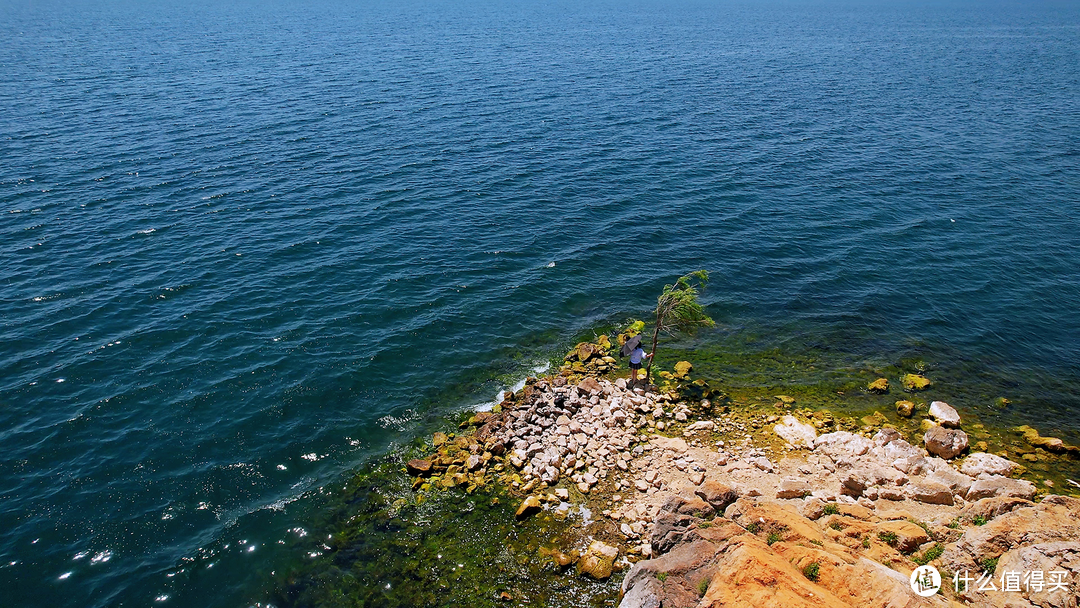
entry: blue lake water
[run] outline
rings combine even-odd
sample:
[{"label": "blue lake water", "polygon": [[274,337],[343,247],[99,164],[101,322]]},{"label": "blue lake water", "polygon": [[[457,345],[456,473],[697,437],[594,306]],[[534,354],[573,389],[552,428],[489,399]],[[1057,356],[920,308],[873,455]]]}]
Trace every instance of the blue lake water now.
[{"label": "blue lake water", "polygon": [[714,279],[704,298],[720,326],[701,343],[825,344],[852,357],[888,358],[913,344],[960,359],[1032,401],[1027,416],[1043,431],[1080,443],[1080,5],[1068,2],[738,1],[529,2],[525,0],[188,2],[1,0],[0,22],[0,586],[14,606],[235,606],[257,601],[317,519],[322,492],[358,466],[429,429],[452,411],[491,399],[590,327],[646,313],[660,287],[685,271],[708,268]]}]

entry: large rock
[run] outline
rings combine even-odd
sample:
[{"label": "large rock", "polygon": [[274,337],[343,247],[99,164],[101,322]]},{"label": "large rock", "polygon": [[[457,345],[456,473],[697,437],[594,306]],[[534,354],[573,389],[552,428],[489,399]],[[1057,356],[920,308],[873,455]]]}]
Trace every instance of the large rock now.
[{"label": "large rock", "polygon": [[653,556],[659,556],[668,552],[683,541],[686,534],[691,525],[702,520],[689,515],[662,509],[654,521],[649,539]]},{"label": "large rock", "polygon": [[819,436],[814,441],[814,450],[828,456],[834,460],[843,458],[848,459],[864,455],[870,450],[873,444],[869,438],[844,431],[840,431]]},{"label": "large rock", "polygon": [[802,498],[810,494],[813,490],[809,483],[801,479],[785,479],[781,481],[776,497],[782,499]]},{"label": "large rock", "polygon": [[924,434],[924,441],[926,448],[930,453],[946,459],[954,458],[968,448],[968,437],[966,433],[957,429],[947,429],[941,426],[933,426]]},{"label": "large rock", "polygon": [[672,438],[656,435],[650,439],[650,441],[654,447],[663,450],[669,450],[679,454],[685,453],[689,447],[685,440],[678,438]]},{"label": "large rock", "polygon": [[909,553],[930,540],[929,536],[923,528],[909,521],[900,520],[898,521],[887,521],[882,523],[877,526],[878,533],[895,535],[896,541],[895,547],[903,553]]},{"label": "large rock", "polygon": [[729,505],[736,501],[738,497],[735,491],[730,487],[722,483],[712,480],[707,480],[701,486],[696,489],[694,493],[708,503],[719,512],[723,512]]},{"label": "large rock", "polygon": [[849,608],[848,604],[822,587],[809,580],[786,559],[771,551],[764,542],[748,539],[743,543],[726,553],[717,561],[717,567],[706,592],[697,605],[701,608],[768,606],[782,606],[786,608]]},{"label": "large rock", "polygon": [[814,523],[805,518],[789,505],[783,505],[772,502],[764,502],[760,503],[748,498],[741,498],[725,510],[725,517],[746,528],[756,524],[759,533],[773,532],[780,534],[785,541],[798,542],[823,542],[824,536]]},{"label": "large rock", "polygon": [[578,573],[599,580],[604,580],[611,576],[615,560],[619,552],[617,548],[598,540],[592,542],[586,551],[578,561]]},{"label": "large rock", "polygon": [[1075,514],[1080,513],[1080,499],[1061,496],[1048,496],[1032,508],[1019,508],[1000,515],[982,526],[968,528],[958,541],[948,544],[941,558],[944,568],[952,572],[980,572],[984,560],[997,558],[1007,551],[1040,543],[1064,541],[1073,542],[1080,538],[1080,518]]},{"label": "large rock", "polygon": [[954,501],[952,488],[942,483],[934,481],[923,481],[910,484],[905,489],[906,493],[914,500],[929,504],[933,504],[952,505]]},{"label": "large rock", "polygon": [[[1006,599],[1001,596],[1016,595],[1028,601],[1030,605],[1048,608],[1076,608],[1080,594],[1080,542],[1057,541],[1016,548],[1005,553],[998,559],[996,571],[999,581],[1003,573],[1012,572],[1020,573],[1043,572],[1046,583],[1042,588],[1020,585],[1019,591],[1004,593],[988,593],[982,595],[996,608],[1011,608],[1019,604],[1014,597]],[[1051,576],[1064,578],[1064,589],[1055,584],[1051,592]],[[1055,572],[1064,572],[1064,576],[1050,574]]]},{"label": "large rock", "polygon": [[963,496],[967,494],[974,480],[970,477],[957,471],[948,465],[939,467],[926,477],[927,481],[940,483],[950,488],[953,493],[957,495]]},{"label": "large rock", "polygon": [[1009,476],[1020,466],[1018,464],[999,456],[983,452],[977,452],[969,455],[959,467],[961,472],[972,477],[977,477],[982,474]]},{"label": "large rock", "polygon": [[[661,606],[693,606],[697,604],[700,594],[697,587],[701,580],[710,578],[715,569],[712,564],[718,549],[728,546],[726,539],[706,540],[698,539],[678,546],[663,556],[637,562],[622,580],[623,598],[618,608],[657,608]],[[729,523],[727,524],[742,533],[742,529]]]},{"label": "large rock", "polygon": [[697,495],[689,497],[677,496],[673,496],[668,499],[661,508],[663,510],[685,515],[690,515],[701,518],[709,517],[715,513],[716,509]]},{"label": "large rock", "polygon": [[997,497],[1012,497],[1030,500],[1036,495],[1036,487],[1030,481],[1013,479],[996,475],[973,481],[966,495],[967,501],[975,501],[986,498]]},{"label": "large rock", "polygon": [[969,504],[961,510],[960,517],[967,521],[972,521],[980,517],[985,521],[989,521],[1000,515],[1017,509],[1034,507],[1035,503],[1028,500],[1008,496],[1000,497],[984,498]]},{"label": "large rock", "polygon": [[781,420],[781,424],[775,426],[774,430],[777,434],[791,445],[795,447],[813,448],[817,434],[816,430],[812,425],[801,423],[794,417],[790,415],[786,415]]},{"label": "large rock", "polygon": [[961,419],[957,411],[948,404],[942,401],[933,401],[930,406],[929,413],[940,425],[952,428],[959,428],[961,425]]}]

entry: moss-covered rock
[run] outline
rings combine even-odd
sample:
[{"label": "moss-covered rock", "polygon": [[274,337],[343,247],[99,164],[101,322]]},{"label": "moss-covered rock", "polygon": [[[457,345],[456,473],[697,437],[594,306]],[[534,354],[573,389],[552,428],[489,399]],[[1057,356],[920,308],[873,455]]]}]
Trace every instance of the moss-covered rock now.
[{"label": "moss-covered rock", "polygon": [[884,394],[888,392],[889,388],[889,384],[887,378],[878,378],[868,384],[867,389],[869,392],[877,394]]},{"label": "moss-covered rock", "polygon": [[909,374],[902,376],[902,383],[905,390],[909,392],[922,391],[930,387],[932,383],[928,378],[918,374]]}]

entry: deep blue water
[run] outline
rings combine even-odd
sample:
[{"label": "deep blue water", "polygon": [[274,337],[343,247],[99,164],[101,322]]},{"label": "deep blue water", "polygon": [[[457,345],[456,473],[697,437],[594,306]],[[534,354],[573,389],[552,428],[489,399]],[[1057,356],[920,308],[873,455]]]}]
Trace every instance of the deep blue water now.
[{"label": "deep blue water", "polygon": [[1080,303],[1080,4],[1064,2],[502,1],[39,2],[1,0],[0,25],[0,586],[14,606],[237,606],[256,600],[319,510],[319,490],[456,409],[483,400],[531,370],[577,331],[647,310],[660,286],[685,271],[708,267],[715,277],[705,299],[729,336],[746,329],[765,341],[816,340],[854,332],[877,335],[883,348],[918,341],[970,359],[1055,379],[1041,428],[1079,440]]}]

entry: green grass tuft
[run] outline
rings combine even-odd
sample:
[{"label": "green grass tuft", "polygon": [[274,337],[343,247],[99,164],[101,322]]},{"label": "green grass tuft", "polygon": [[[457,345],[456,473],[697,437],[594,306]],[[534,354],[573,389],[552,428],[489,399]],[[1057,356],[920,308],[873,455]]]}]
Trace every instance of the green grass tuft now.
[{"label": "green grass tuft", "polygon": [[898,543],[898,538],[895,532],[879,532],[878,535],[879,540],[880,540],[891,546],[895,547]]},{"label": "green grass tuft", "polygon": [[823,515],[835,515],[839,513],[838,506],[834,503],[829,503],[824,506],[823,511]]},{"label": "green grass tuft", "polygon": [[937,543],[928,549],[920,556],[916,556],[912,558],[914,562],[921,566],[926,564],[940,557],[944,550],[944,545]]},{"label": "green grass tuft", "polygon": [[819,579],[820,571],[820,564],[817,562],[812,562],[803,568],[802,572],[807,579],[815,582]]}]

